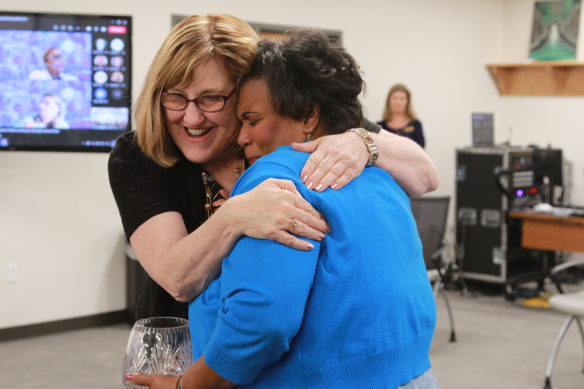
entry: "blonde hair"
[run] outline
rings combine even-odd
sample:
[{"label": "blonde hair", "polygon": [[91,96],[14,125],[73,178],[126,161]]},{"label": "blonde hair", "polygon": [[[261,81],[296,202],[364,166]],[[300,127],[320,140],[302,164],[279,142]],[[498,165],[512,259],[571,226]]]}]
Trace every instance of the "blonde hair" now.
[{"label": "blonde hair", "polygon": [[403,84],[396,84],[391,87],[388,93],[382,118],[383,121],[387,122],[391,121],[393,115],[391,110],[390,103],[390,99],[393,93],[400,91],[405,92],[407,97],[407,104],[405,112],[408,117],[412,120],[417,119],[417,116],[413,108],[411,100],[411,93],[407,87]]},{"label": "blonde hair", "polygon": [[[63,101],[58,95],[51,93],[45,93],[41,99],[41,103],[46,99],[50,99],[57,105],[59,110],[56,117],[50,122],[48,128],[69,129],[69,125],[66,120],[66,105]],[[39,112],[35,120],[36,120],[42,123],[44,119]]]},{"label": "blonde hair", "polygon": [[178,161],[177,148],[167,131],[160,100],[163,89],[187,85],[193,80],[195,68],[212,58],[221,59],[230,79],[237,84],[242,76],[247,73],[254,60],[259,38],[253,28],[239,18],[224,14],[202,16],[195,15],[185,18],[172,29],[155,56],[146,77],[144,86],[137,99],[134,110],[138,143],[145,154],[161,166],[170,167]]}]

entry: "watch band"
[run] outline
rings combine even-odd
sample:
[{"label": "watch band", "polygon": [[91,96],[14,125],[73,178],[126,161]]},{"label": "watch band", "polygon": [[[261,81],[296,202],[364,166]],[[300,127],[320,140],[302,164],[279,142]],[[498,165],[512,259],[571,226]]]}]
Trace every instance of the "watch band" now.
[{"label": "watch band", "polygon": [[368,149],[369,153],[369,158],[368,165],[374,165],[377,160],[379,155],[377,146],[374,140],[371,136],[369,132],[363,128],[352,128],[350,131],[355,133],[360,136]]}]

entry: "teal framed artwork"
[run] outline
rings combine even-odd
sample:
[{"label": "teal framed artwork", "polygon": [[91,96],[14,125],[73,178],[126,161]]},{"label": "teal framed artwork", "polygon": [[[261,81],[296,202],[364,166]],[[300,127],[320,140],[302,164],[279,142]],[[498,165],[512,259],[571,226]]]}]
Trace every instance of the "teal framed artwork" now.
[{"label": "teal framed artwork", "polygon": [[529,58],[539,61],[560,60],[574,60],[576,55],[576,50],[578,38],[579,23],[581,7],[581,0],[554,0],[552,1],[535,1],[534,6],[533,24],[529,54]]}]

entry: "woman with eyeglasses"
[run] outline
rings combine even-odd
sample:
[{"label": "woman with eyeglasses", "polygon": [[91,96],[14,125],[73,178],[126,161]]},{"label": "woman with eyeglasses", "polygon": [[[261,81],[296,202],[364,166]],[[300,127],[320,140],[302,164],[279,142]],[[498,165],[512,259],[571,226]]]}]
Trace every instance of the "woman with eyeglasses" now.
[{"label": "woman with eyeglasses", "polygon": [[[299,236],[320,242],[329,230],[327,223],[299,193],[290,181],[269,179],[250,192],[229,198],[233,185],[248,164],[236,140],[240,124],[235,112],[237,82],[248,72],[255,57],[258,38],[254,30],[240,19],[227,15],[194,16],[185,19],[173,28],[156,55],[148,71],[144,86],[135,104],[136,131],[129,132],[118,139],[109,159],[110,182],[126,234],[139,261],[148,274],[139,292],[135,318],[155,316],[187,316],[187,303],[204,289],[220,270],[222,260],[242,235],[276,241],[299,250],[310,250],[315,246]],[[437,187],[436,169],[428,156],[414,143],[395,136],[371,134],[378,150],[355,133],[349,132],[298,145],[298,149],[313,153],[301,173],[302,180],[309,189],[321,191],[328,187],[339,189],[359,174],[368,161],[374,162],[378,151],[377,165],[389,171],[410,195],[420,195]]]}]

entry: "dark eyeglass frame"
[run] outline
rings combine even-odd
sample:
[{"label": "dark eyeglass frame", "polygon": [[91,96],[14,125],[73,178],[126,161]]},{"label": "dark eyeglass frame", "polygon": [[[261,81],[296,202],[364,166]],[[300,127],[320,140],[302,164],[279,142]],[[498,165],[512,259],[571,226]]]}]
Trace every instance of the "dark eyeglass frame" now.
[{"label": "dark eyeglass frame", "polygon": [[[226,105],[229,98],[233,95],[237,88],[235,87],[227,96],[221,95],[202,95],[197,97],[193,99],[189,99],[185,96],[179,93],[170,93],[165,89],[162,90],[162,93],[166,95],[176,96],[184,99],[185,103],[183,107],[179,109],[170,108],[164,105],[161,99],[161,105],[165,108],[172,111],[182,111],[186,109],[189,103],[193,102],[200,111],[210,113],[214,113],[222,111]],[[219,109],[215,110],[210,110],[204,109],[199,106],[199,99],[204,97],[212,97],[216,98],[219,97],[223,99],[223,105]]]}]

